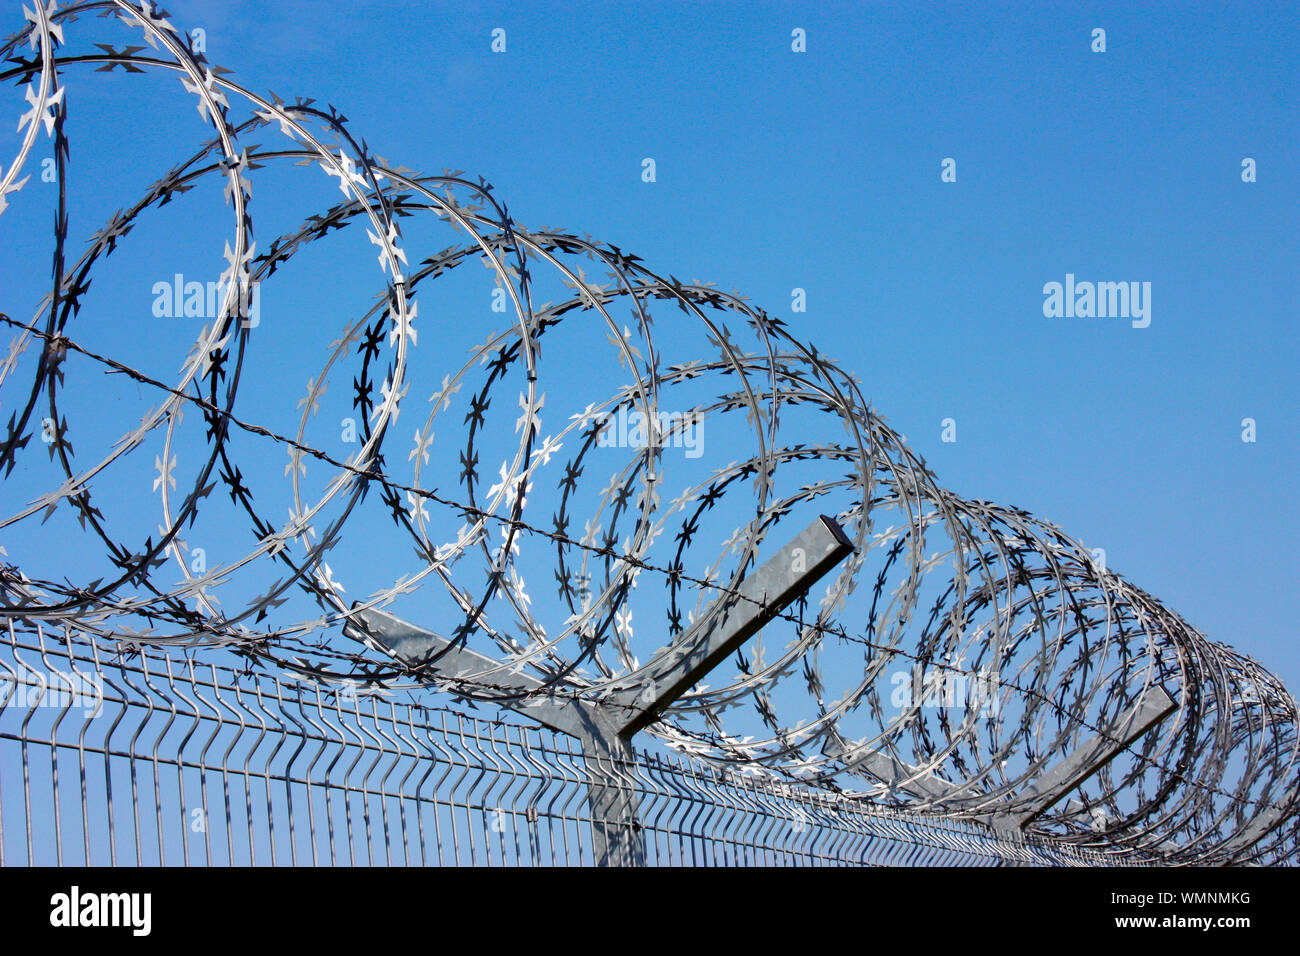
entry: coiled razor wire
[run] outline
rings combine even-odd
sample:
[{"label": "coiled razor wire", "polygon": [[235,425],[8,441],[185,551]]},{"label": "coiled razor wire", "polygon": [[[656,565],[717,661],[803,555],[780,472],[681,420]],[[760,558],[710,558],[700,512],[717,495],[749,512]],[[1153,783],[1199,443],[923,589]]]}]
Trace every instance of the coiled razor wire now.
[{"label": "coiled razor wire", "polygon": [[[51,624],[124,653],[145,645],[208,645],[349,693],[383,693],[431,685],[473,705],[515,703],[532,693],[600,701],[639,687],[676,636],[754,568],[765,541],[779,545],[819,512],[836,515],[856,549],[826,587],[784,614],[649,730],[670,746],[742,773],[783,776],[858,799],[976,820],[1030,809],[1035,780],[1162,687],[1178,709],[1029,827],[1063,842],[1179,863],[1288,862],[1297,856],[1297,703],[1279,681],[1256,663],[1210,640],[1055,527],[1024,512],[950,494],[867,401],[857,380],[741,294],[657,274],[621,248],[555,228],[525,229],[481,178],[420,175],[374,155],[335,108],[250,93],[149,4],[107,1],[24,7],[25,27],[3,45],[3,72],[25,95],[16,158],[0,171],[0,213],[27,181],[47,140],[57,190],[51,287],[27,320],[0,315],[13,334],[0,365],[0,468],[7,482],[0,518],[0,612],[20,631]],[[79,257],[69,244],[70,162],[66,76],[121,72],[176,77],[212,134],[90,237]],[[198,204],[217,182],[227,210],[215,307],[172,374],[164,362],[115,359],[129,341],[90,300],[91,275],[168,203]],[[254,316],[259,290],[289,281],[296,256],[362,229],[377,260],[347,255],[347,275],[379,292],[373,307],[344,316],[339,333],[314,360],[305,395],[278,426],[265,401],[311,348],[266,350],[277,316]],[[489,655],[494,665],[453,676],[402,663],[342,633],[351,616],[382,607]],[[255,171],[299,167],[302,196],[331,183],[344,197],[258,249],[253,224]],[[483,334],[437,296],[476,262],[487,267],[506,320],[457,358],[454,342]],[[101,422],[125,387],[156,400],[119,432]],[[322,406],[353,414],[351,444],[331,442]],[[441,229],[456,234],[453,244],[420,260],[413,250]],[[888,781],[863,767],[867,755],[886,754],[902,772]],[[536,692],[504,686],[502,676],[524,671],[542,680]],[[189,542],[206,534],[213,560],[193,561]],[[114,43],[69,44],[102,29]],[[172,117],[179,137],[195,120]],[[939,792],[908,784],[941,780]]]}]

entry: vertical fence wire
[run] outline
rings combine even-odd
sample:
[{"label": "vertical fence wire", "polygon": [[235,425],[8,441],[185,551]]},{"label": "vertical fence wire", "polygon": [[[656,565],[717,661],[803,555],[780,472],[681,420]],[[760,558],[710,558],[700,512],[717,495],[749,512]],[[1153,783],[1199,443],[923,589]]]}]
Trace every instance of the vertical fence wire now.
[{"label": "vertical fence wire", "polygon": [[278,675],[237,670],[179,654],[137,649],[118,654],[43,626],[21,631],[10,624],[0,638],[0,864],[167,865],[590,865],[597,860],[596,830],[588,789],[595,773],[610,775],[637,797],[636,835],[649,865],[1084,865],[1115,862],[1115,858],[1041,840],[1013,839],[975,823],[873,806],[752,773],[730,772],[675,756],[640,753],[628,764],[589,761],[575,740],[542,728],[386,696],[342,692]]}]

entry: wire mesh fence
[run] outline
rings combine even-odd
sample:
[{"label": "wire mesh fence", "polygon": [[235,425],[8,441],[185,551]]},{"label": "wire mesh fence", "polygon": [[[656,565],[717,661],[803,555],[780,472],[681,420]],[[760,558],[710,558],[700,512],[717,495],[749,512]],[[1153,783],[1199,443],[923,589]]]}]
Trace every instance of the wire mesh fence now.
[{"label": "wire mesh fence", "polygon": [[[139,860],[583,862],[610,845],[589,791],[594,766],[565,739],[393,698],[337,699],[327,685],[409,679],[393,648],[354,632],[367,611],[417,609],[462,643],[457,691],[502,700],[498,677],[527,670],[534,683],[504,688],[520,703],[571,692],[624,707],[677,667],[719,606],[772,614],[771,627],[675,716],[714,762],[754,765],[954,816],[993,807],[992,820],[1122,855],[1182,863],[1293,862],[1300,857],[1300,705],[1263,665],[1206,636],[1060,528],[1021,509],[955,495],[873,407],[857,376],[803,340],[797,324],[711,282],[685,282],[615,245],[556,228],[526,229],[486,179],[451,170],[430,176],[372,154],[359,127],[311,99],[266,98],[217,65],[152,3],[36,3],[1,47],[2,77],[26,90],[14,161],[0,165],[0,209],[39,159],[46,188],[21,193],[10,272],[42,247],[22,216],[48,208],[53,283],[29,284],[0,317],[8,342],[0,382],[15,413],[0,440],[9,559],[0,568],[0,608],[32,635],[46,627],[227,645],[217,658],[111,658],[69,650],[66,681],[35,647],[16,651],[3,717],[4,854]],[[639,806],[646,860],[747,860],[746,852],[817,863],[871,857],[905,825],[930,838],[948,825],[654,757],[607,771]],[[778,607],[749,585],[792,526],[829,514],[851,548],[820,590]],[[140,81],[144,111],[121,129],[171,128],[175,96],[213,127],[207,139],[135,137],[125,153],[112,123],[72,146],[68,96],[118,101],[118,69]],[[85,185],[103,182],[137,197],[79,243]],[[961,828],[959,851],[1064,859],[1056,845],[1026,849]],[[334,684],[301,686],[219,668],[238,654]],[[445,315],[484,316],[480,265],[493,276],[492,319],[445,321]],[[387,293],[374,298],[352,254],[364,250]],[[344,195],[304,214],[313,178]],[[107,711],[92,718],[59,701],[88,691]],[[210,277],[210,239],[227,235],[228,268]],[[219,187],[230,222],[192,204]],[[792,546],[784,575],[805,574],[805,548]],[[1049,801],[1077,792],[1074,811]]]},{"label": "wire mesh fence", "polygon": [[[141,648],[110,655],[102,645],[40,627],[27,631],[10,625],[0,640],[0,865],[582,865],[596,863],[598,828],[588,801],[593,768],[574,740],[546,729],[385,696],[365,695],[219,664],[188,654]],[[729,772],[684,758],[638,751],[635,761],[609,768],[636,797],[638,834],[650,865],[1089,865],[1114,859],[1036,840],[1012,840],[976,823],[910,814],[757,775]]]}]

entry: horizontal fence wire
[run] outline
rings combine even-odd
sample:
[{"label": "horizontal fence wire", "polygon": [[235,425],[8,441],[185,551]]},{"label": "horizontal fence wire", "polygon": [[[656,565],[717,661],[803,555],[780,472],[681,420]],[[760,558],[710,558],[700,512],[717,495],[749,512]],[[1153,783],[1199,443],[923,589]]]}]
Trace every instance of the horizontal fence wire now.
[{"label": "horizontal fence wire", "polygon": [[[575,740],[546,729],[383,696],[349,693],[276,674],[244,671],[171,650],[136,648],[122,655],[40,625],[30,631],[10,626],[0,633],[0,865],[592,865],[598,859],[589,794],[593,771]],[[730,772],[686,758],[642,752],[615,771],[636,798],[638,827],[648,865],[1113,865],[1123,859],[1039,840],[1008,837],[978,823],[909,813],[751,773]]]},{"label": "horizontal fence wire", "polygon": [[[386,697],[336,698],[338,681],[405,682],[411,674],[392,654],[352,635],[363,613],[389,607],[427,580],[439,623],[499,651],[445,683],[480,697],[495,695],[493,677],[527,665],[536,685],[508,688],[517,703],[573,694],[607,701],[672,657],[647,657],[712,597],[777,618],[793,640],[773,662],[737,655],[738,675],[677,711],[708,768],[640,753],[605,807],[638,805],[649,861],[872,862],[882,846],[921,847],[909,863],[954,851],[1022,862],[1073,861],[1067,842],[1108,860],[1286,864],[1300,857],[1300,704],[1262,665],[1207,637],[1055,525],[1019,509],[953,494],[874,408],[855,375],[802,340],[798,328],[735,291],[653,270],[641,257],[582,233],[522,226],[486,179],[451,170],[428,176],[372,155],[359,128],[313,99],[264,97],[212,62],[149,2],[34,3],[21,30],[0,42],[0,77],[27,89],[18,155],[0,171],[0,207],[49,138],[52,286],[31,315],[0,315],[9,348],[0,370],[20,409],[0,443],[0,471],[17,510],[0,522],[50,546],[0,566],[0,608],[29,634],[43,627],[225,645],[215,658],[100,656],[88,645],[66,683],[35,648],[14,649],[1,735],[0,856],[68,855],[187,862],[586,862],[609,853],[588,757],[541,731]],[[233,219],[228,268],[207,285],[206,321],[174,375],[156,378],[130,334],[108,343],[84,324],[100,302],[86,291],[124,238],[170,203],[222,185]],[[71,159],[104,152],[69,140],[67,85],[113,99],[117,72],[181,78],[212,132],[80,245],[63,213],[82,204]],[[387,290],[344,321],[324,363],[254,349],[263,283],[293,282],[295,256],[365,229]],[[743,588],[761,552],[813,509],[834,519],[852,548],[820,597],[778,607]],[[481,264],[508,304],[490,333],[417,315],[430,287],[458,297]],[[268,241],[253,215],[268,199],[278,215],[290,166],[336,178],[343,195]],[[1001,826],[1027,820],[1057,843],[1023,843],[924,817],[903,817],[831,791],[866,786],[883,802],[902,792],[932,814],[989,814]],[[77,384],[94,367],[143,413],[91,458],[69,438],[97,428],[99,393]],[[279,394],[301,372],[300,427],[292,433],[239,383]],[[287,453],[288,520],[244,479]],[[349,454],[307,423],[337,399],[360,428]],[[885,717],[878,692],[910,668],[911,700],[855,742],[863,715]],[[815,778],[823,791],[718,774],[723,762]],[[179,259],[153,315],[194,318]],[[219,669],[242,656],[323,682],[318,688]],[[524,585],[553,577],[564,620],[558,630]],[[742,703],[763,721],[760,741],[739,739],[722,714]],[[394,580],[368,556],[394,550],[413,546],[419,565]],[[981,719],[958,720],[930,710],[931,689],[964,701]],[[146,44],[96,43],[95,10]],[[398,414],[416,400],[430,405],[412,452]],[[218,563],[206,554],[247,518],[256,532]],[[156,495],[163,523],[123,538],[109,527],[136,522]],[[507,601],[525,644],[483,617]],[[85,683],[106,717],[60,705]],[[1098,771],[1085,784],[1038,774],[1051,766]],[[911,739],[920,765],[892,764],[888,751]],[[458,234],[440,251],[416,251],[443,225]],[[336,476],[314,493],[301,476],[323,467]],[[1068,782],[1081,798],[1043,813]],[[60,476],[26,468],[45,449]],[[588,659],[599,664],[576,692],[575,668]],[[107,315],[133,313],[120,296]],[[177,475],[200,476],[188,495]]]}]

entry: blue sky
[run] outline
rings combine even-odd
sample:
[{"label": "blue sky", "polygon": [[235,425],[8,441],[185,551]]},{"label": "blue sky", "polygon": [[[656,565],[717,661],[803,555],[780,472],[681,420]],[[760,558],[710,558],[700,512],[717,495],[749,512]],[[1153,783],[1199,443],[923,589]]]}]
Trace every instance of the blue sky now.
[{"label": "blue sky", "polygon": [[[455,167],[487,178],[523,224],[564,226],[636,252],[656,271],[742,290],[861,378],[864,393],[954,492],[1026,508],[1107,554],[1108,564],[1216,639],[1258,659],[1300,688],[1294,617],[1297,442],[1296,215],[1300,193],[1296,130],[1300,16],[1293,5],[1154,4],[616,4],[228,3],[170,2],[176,25],[206,30],[207,56],[252,90],[313,97],[337,106],[378,155],[426,172]],[[139,150],[123,150],[101,99],[154,81],[68,74],[73,167],[119,169],[119,178],[89,173],[77,184],[73,247],[204,136],[176,82],[171,109],[132,127]],[[1071,273],[1079,280],[1151,282],[1151,326],[1136,330],[1125,319],[1045,318],[1043,286]],[[0,278],[6,311],[25,318],[48,273],[48,246],[15,251],[25,267]],[[48,224],[49,204],[6,214]],[[339,197],[317,170],[313,201]],[[793,288],[807,290],[807,312],[789,313]],[[507,52],[491,53],[490,32],[506,29]],[[806,29],[807,53],[791,52],[792,29]],[[957,182],[940,182],[944,158],[956,159]],[[1106,52],[1091,52],[1091,30],[1106,29]],[[655,158],[657,182],[641,182],[643,158]],[[1257,162],[1257,182],[1241,181],[1243,157]],[[943,419],[956,420],[957,442],[940,441]],[[1242,442],[1242,419],[1256,420],[1257,441]],[[353,293],[374,295],[374,272]]]}]

